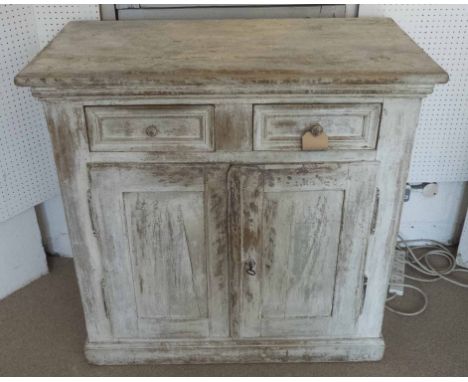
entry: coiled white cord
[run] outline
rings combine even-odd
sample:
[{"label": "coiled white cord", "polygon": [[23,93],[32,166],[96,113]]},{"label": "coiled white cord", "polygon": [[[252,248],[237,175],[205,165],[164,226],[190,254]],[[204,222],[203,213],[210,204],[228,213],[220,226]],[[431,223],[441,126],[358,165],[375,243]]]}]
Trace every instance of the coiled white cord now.
[{"label": "coiled white cord", "polygon": [[[423,282],[435,282],[440,280],[444,280],[460,287],[468,288],[468,284],[463,283],[448,276],[458,273],[468,273],[468,269],[461,268],[457,267],[456,258],[445,245],[437,241],[428,239],[412,240],[405,240],[399,234],[397,244],[397,249],[405,251],[405,260],[396,259],[395,261],[404,261],[405,264],[416,271],[427,277],[420,277],[410,276],[405,274],[404,277],[408,279]],[[424,312],[428,304],[428,297],[421,289],[411,284],[404,283],[391,285],[412,289],[416,291],[423,297],[424,301],[423,306],[415,311],[411,312],[405,312],[394,308],[386,304],[386,309],[402,316],[415,316]],[[436,269],[429,259],[437,256],[444,259],[448,265],[444,268],[440,269]],[[392,294],[387,298],[387,302],[394,300],[398,295]],[[425,249],[426,251],[417,257],[415,250]]]}]

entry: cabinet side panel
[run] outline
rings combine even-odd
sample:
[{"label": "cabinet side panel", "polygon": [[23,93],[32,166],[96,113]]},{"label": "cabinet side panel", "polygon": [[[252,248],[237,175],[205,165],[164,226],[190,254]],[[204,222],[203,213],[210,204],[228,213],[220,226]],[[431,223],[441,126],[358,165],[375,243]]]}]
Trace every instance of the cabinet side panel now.
[{"label": "cabinet side panel", "polygon": [[80,104],[56,102],[46,102],[44,105],[49,129],[54,149],[55,162],[57,166],[61,189],[76,271],[81,295],[89,341],[102,341],[111,339],[111,330],[109,318],[103,295],[103,282],[102,267],[96,240],[94,235],[89,211],[88,198],[89,184],[86,163],[89,158],[87,138],[83,110]]},{"label": "cabinet side panel", "polygon": [[374,232],[370,237],[365,268],[367,279],[366,294],[357,326],[356,335],[367,337],[376,337],[380,336],[389,277],[393,258],[403,199],[403,193],[408,174],[409,165],[414,136],[417,125],[421,101],[419,98],[411,99],[395,99],[384,100],[377,157],[381,164],[377,180],[377,186],[380,190],[379,197],[378,213]]}]

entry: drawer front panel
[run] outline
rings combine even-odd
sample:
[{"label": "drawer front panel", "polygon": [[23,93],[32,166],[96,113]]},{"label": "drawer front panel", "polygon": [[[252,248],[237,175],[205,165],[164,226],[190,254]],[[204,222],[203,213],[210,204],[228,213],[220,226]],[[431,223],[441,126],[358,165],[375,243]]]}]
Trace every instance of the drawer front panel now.
[{"label": "drawer front panel", "polygon": [[313,125],[319,124],[327,135],[329,140],[329,149],[375,149],[377,140],[381,111],[381,104],[272,104],[268,105],[254,105],[254,150],[268,150],[301,151],[301,138]]},{"label": "drawer front panel", "polygon": [[145,106],[122,106],[86,107],[85,111],[90,141],[90,151],[213,151],[214,145],[213,139],[214,133],[214,105],[176,105],[166,106],[147,105]]}]

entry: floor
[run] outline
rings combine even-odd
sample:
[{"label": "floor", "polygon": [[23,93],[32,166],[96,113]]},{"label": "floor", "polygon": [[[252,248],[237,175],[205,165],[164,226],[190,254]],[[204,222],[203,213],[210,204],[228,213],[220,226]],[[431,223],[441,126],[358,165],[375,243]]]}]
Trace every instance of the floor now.
[{"label": "floor", "polygon": [[[387,346],[384,358],[381,362],[363,363],[268,364],[188,365],[96,366],[87,364],[83,354],[83,345],[86,336],[72,260],[63,258],[49,258],[50,274],[39,279],[0,302],[0,376],[464,376],[468,375],[468,290],[456,287],[445,282],[422,285],[429,296],[429,308],[419,317],[400,317],[390,312],[386,313],[383,331]],[[408,292],[402,307],[410,308],[419,302],[418,297]]]}]

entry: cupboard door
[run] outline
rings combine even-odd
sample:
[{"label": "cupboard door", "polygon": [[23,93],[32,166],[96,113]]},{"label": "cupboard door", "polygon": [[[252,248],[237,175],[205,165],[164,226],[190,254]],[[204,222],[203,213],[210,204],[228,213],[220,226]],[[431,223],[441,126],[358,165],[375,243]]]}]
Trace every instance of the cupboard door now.
[{"label": "cupboard door", "polygon": [[229,173],[229,211],[231,243],[231,271],[232,335],[240,337],[352,336],[354,324],[359,314],[365,289],[363,269],[374,206],[377,163],[373,162],[364,163],[287,165],[243,166],[233,167]]},{"label": "cupboard door", "polygon": [[115,338],[169,338],[224,337],[228,335],[226,208],[226,182],[227,166],[179,165],[157,165],[98,164],[90,166],[91,196],[91,210],[100,247],[104,272],[102,284],[107,311]]}]

